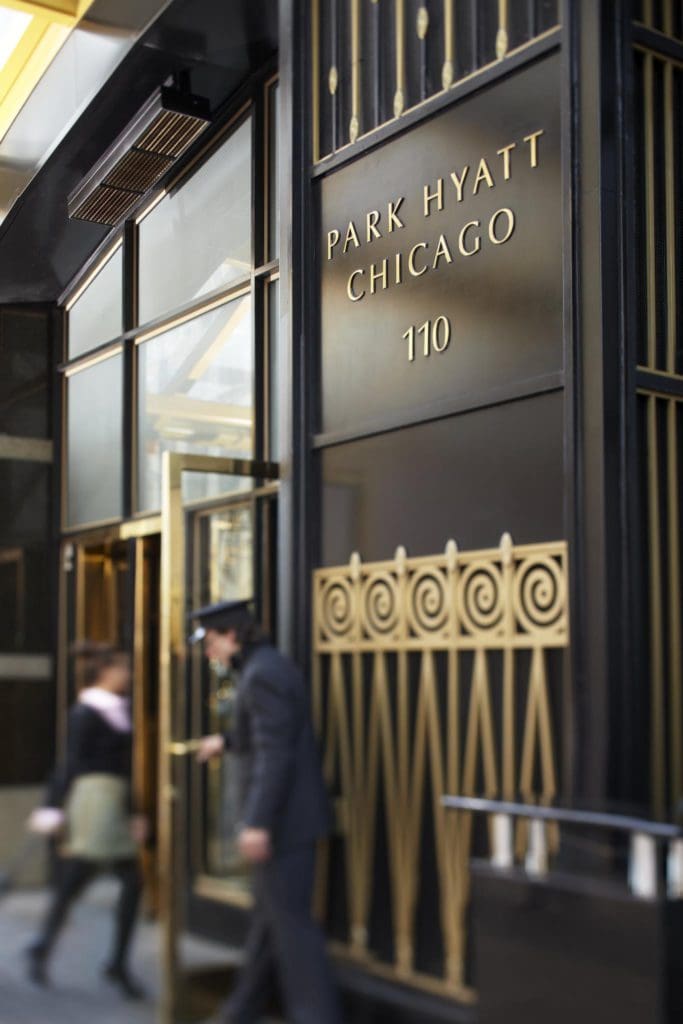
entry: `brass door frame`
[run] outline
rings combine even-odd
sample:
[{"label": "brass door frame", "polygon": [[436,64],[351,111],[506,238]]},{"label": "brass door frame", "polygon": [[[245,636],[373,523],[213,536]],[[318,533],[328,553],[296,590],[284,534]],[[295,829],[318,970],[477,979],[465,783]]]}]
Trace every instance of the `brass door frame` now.
[{"label": "brass door frame", "polygon": [[177,941],[181,922],[180,903],[184,889],[183,869],[184,863],[181,808],[179,798],[181,793],[178,760],[174,755],[174,744],[181,743],[185,738],[177,735],[184,701],[186,652],[185,591],[186,566],[185,545],[185,508],[182,496],[182,479],[185,472],[215,473],[261,480],[276,480],[279,474],[277,463],[172,452],[167,451],[162,454],[161,570],[159,710],[159,778],[158,839],[162,993],[159,1006],[160,1024],[173,1024],[181,991]]}]

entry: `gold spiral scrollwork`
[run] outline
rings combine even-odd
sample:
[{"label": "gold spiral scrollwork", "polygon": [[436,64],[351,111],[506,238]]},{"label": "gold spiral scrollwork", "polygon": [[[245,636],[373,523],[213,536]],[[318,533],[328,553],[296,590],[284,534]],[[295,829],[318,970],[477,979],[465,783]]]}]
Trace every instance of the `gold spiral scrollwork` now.
[{"label": "gold spiral scrollwork", "polygon": [[354,628],[355,616],[354,597],[351,583],[343,577],[335,577],[327,582],[323,588],[320,605],[321,610],[320,625],[322,632],[330,639],[339,640],[349,637]]},{"label": "gold spiral scrollwork", "polygon": [[498,566],[491,562],[472,562],[464,571],[459,582],[459,612],[466,630],[473,636],[498,632],[502,625],[504,616],[504,597],[502,577]]},{"label": "gold spiral scrollwork", "polygon": [[553,558],[541,556],[524,560],[516,567],[514,589],[514,607],[517,620],[525,631],[532,634],[542,631],[557,629],[566,614],[567,595],[565,574],[560,563]]},{"label": "gold spiral scrollwork", "polygon": [[448,623],[449,615],[449,606],[447,585],[445,575],[435,567],[429,567],[416,572],[410,581],[408,592],[408,615],[412,629],[418,635],[435,633],[444,630]]},{"label": "gold spiral scrollwork", "polygon": [[396,578],[391,573],[377,573],[368,577],[364,584],[362,597],[363,623],[364,629],[369,637],[377,639],[391,637],[395,632],[399,624],[399,607]]}]

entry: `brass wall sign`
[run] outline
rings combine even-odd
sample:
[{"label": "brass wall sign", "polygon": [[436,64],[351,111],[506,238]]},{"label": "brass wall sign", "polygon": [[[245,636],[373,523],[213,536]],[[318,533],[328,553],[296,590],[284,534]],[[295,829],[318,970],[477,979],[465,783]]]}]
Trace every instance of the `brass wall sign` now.
[{"label": "brass wall sign", "polygon": [[468,393],[479,393],[562,369],[562,203],[560,141],[559,57],[555,55],[469,98],[320,181],[320,243],[322,414],[321,431],[336,431]]}]

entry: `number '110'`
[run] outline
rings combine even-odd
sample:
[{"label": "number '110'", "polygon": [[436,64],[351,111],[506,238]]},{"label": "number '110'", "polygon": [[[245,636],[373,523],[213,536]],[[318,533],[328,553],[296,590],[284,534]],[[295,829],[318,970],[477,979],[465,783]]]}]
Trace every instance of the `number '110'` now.
[{"label": "number '110'", "polygon": [[418,327],[412,326],[401,336],[408,341],[408,357],[411,362],[415,360],[416,352],[416,337],[422,336],[422,352],[425,357],[429,356],[432,350],[437,353],[443,353],[447,348],[451,339],[451,323],[448,317],[441,315],[432,321],[428,319]]}]

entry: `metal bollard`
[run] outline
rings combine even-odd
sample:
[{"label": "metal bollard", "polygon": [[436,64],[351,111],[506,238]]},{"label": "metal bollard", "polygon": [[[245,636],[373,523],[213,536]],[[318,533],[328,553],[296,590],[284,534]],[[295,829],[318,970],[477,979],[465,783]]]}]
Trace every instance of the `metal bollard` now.
[{"label": "metal bollard", "polygon": [[525,859],[525,868],[528,874],[535,877],[544,877],[548,874],[549,866],[545,824],[543,820],[536,818],[531,818],[529,828],[529,838],[527,851]]},{"label": "metal bollard", "polygon": [[672,839],[668,844],[667,865],[667,894],[669,899],[676,900],[683,898],[683,839]]},{"label": "metal bollard", "polygon": [[511,816],[507,814],[495,813],[492,816],[492,851],[491,862],[494,867],[501,869],[508,869],[514,866],[513,837],[513,825]]},{"label": "metal bollard", "polygon": [[655,838],[644,833],[636,832],[631,834],[628,875],[629,887],[633,895],[640,898],[649,899],[655,898],[657,894],[657,850]]}]

